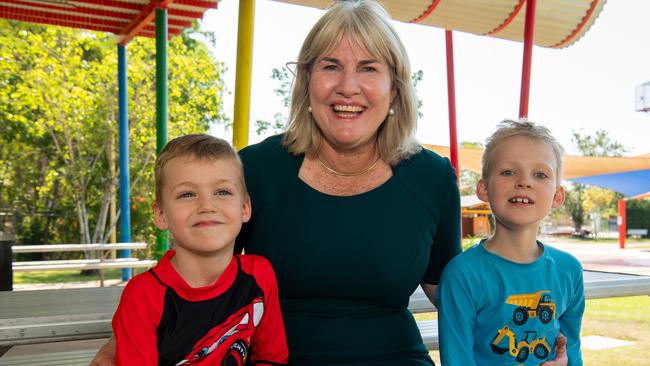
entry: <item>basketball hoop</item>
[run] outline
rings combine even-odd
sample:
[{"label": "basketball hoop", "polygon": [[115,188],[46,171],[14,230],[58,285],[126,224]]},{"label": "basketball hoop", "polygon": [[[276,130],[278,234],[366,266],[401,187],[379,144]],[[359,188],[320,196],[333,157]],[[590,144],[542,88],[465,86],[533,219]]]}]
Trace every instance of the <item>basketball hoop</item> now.
[{"label": "basketball hoop", "polygon": [[636,103],[636,111],[641,112],[650,112],[650,81],[640,85],[636,87],[636,95],[635,99]]}]

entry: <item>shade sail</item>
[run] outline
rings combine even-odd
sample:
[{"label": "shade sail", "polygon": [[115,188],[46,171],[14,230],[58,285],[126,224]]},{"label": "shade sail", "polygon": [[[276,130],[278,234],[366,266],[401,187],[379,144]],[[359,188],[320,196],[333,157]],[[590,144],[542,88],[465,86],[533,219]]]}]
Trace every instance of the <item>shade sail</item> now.
[{"label": "shade sail", "polygon": [[[600,157],[578,156],[565,156],[564,161],[563,179],[597,186],[604,188],[611,189],[629,197],[640,195],[650,191],[650,154],[634,157]],[[484,149],[470,148],[459,148],[459,167],[481,174],[481,157]],[[422,144],[426,148],[446,157],[449,157],[449,148],[445,146]]]},{"label": "shade sail", "polygon": [[217,7],[218,0],[81,0],[0,0],[0,18],[43,24],[63,26],[118,34],[118,41],[125,37],[129,39],[136,36],[155,37],[155,21],[154,16],[156,8],[168,8],[168,35],[177,35],[185,28],[192,26],[192,21],[203,17],[204,12],[208,9]]},{"label": "shade sail", "polygon": [[[526,0],[383,0],[383,4],[395,20],[426,25],[516,41],[523,41],[526,7]],[[537,0],[535,31],[535,44],[542,47],[561,48],[566,47],[574,43],[582,37],[594,23],[604,6],[606,0]],[[284,2],[308,6],[322,9],[331,4],[332,0],[278,0]]]}]

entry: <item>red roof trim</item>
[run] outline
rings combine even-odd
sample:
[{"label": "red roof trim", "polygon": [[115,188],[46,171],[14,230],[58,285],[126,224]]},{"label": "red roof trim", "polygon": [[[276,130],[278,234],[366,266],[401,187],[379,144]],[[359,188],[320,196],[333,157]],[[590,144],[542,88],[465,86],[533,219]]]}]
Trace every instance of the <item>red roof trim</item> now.
[{"label": "red roof trim", "polygon": [[206,9],[217,8],[217,2],[211,2],[196,0],[177,0],[173,2],[175,3],[174,4],[184,5],[203,8]]},{"label": "red roof trim", "polygon": [[410,21],[412,23],[418,23],[425,19],[426,18],[433,12],[440,2],[440,0],[433,0],[433,1],[429,7],[418,17]]},{"label": "red roof trim", "polygon": [[511,24],[511,23],[518,14],[526,2],[526,0],[520,0],[518,4],[517,4],[515,8],[502,24],[493,30],[485,34],[490,35],[494,35],[506,28],[507,26]]},{"label": "red roof trim", "polygon": [[583,28],[591,17],[598,3],[598,0],[593,0],[590,6],[582,20],[569,36],[562,41],[550,47],[554,48],[561,48],[572,41]]},{"label": "red roof trim", "polygon": [[2,18],[11,19],[19,21],[40,24],[46,24],[51,25],[86,29],[90,30],[111,33],[113,33],[118,29],[109,27],[92,24],[81,24],[74,22],[54,19],[50,17],[43,18],[43,17],[32,16],[24,14],[17,14],[14,12],[8,12],[0,9],[0,17]]},{"label": "red roof trim", "polygon": [[3,0],[3,3],[8,4],[12,4],[32,7],[42,9],[46,9],[60,11],[68,13],[79,14],[85,14],[90,15],[110,17],[114,18],[123,19],[127,21],[131,18],[129,13],[110,11],[90,8],[80,7],[73,8],[62,6],[56,5],[52,5],[55,3],[39,3],[37,4],[32,2],[17,0]]},{"label": "red roof trim", "polygon": [[0,3],[0,10],[4,13],[10,13],[22,16],[32,17],[42,19],[56,19],[75,24],[86,24],[90,25],[97,24],[119,29],[125,25],[126,21],[118,21],[85,17],[73,15],[64,14],[42,11],[10,7]]}]

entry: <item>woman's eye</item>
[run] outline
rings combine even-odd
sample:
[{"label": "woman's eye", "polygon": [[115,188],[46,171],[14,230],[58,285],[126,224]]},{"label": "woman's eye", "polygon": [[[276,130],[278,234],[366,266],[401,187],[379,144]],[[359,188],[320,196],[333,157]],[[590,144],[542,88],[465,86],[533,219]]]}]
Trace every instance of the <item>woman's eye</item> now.
[{"label": "woman's eye", "polygon": [[183,192],[179,194],[177,198],[179,199],[188,198],[194,197],[194,193],[192,192]]},{"label": "woman's eye", "polygon": [[324,66],[323,69],[329,71],[333,71],[337,70],[337,65],[332,64],[328,64]]},{"label": "woman's eye", "polygon": [[372,66],[365,66],[361,69],[365,72],[373,72],[377,71],[377,68]]}]

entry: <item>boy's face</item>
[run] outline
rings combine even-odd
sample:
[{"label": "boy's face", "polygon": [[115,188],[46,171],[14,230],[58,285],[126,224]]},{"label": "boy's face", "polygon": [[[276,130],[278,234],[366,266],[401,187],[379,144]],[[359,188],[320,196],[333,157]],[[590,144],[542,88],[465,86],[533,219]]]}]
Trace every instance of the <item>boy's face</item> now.
[{"label": "boy's face", "polygon": [[561,207],[564,200],[564,192],[562,187],[557,184],[557,164],[552,147],[542,141],[516,136],[507,139],[494,149],[489,174],[486,180],[482,179],[477,183],[477,195],[480,199],[489,203],[497,222],[510,228],[522,228],[536,226],[547,215],[551,208]]},{"label": "boy's face", "polygon": [[191,156],[183,156],[169,160],[163,170],[162,203],[153,205],[156,226],[162,230],[170,230],[176,250],[186,250],[198,255],[232,254],[235,239],[239,232],[243,222],[247,222],[251,215],[251,207],[249,197],[243,193],[240,170],[233,160],[226,158],[212,161],[203,159],[199,160]]}]

